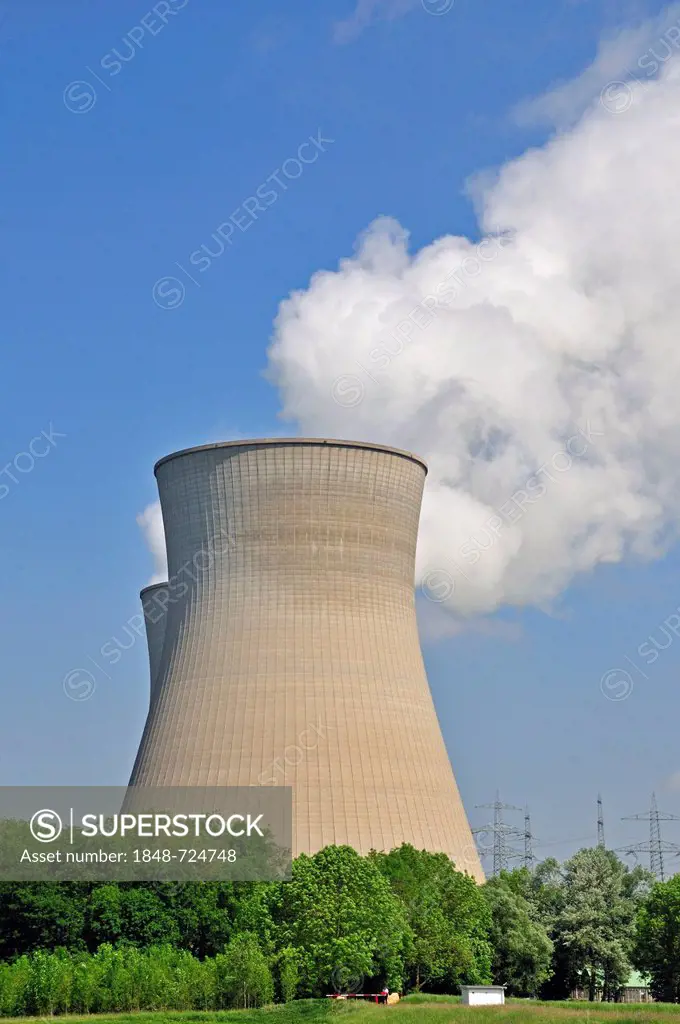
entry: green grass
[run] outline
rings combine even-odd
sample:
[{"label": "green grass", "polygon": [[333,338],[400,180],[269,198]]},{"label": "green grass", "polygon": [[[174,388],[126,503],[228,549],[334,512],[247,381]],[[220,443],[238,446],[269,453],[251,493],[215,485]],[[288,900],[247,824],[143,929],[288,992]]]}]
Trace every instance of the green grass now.
[{"label": "green grass", "polygon": [[421,994],[408,996],[399,1003],[390,1007],[357,1001],[302,1000],[286,1005],[271,1006],[259,1010],[212,1012],[147,1012],[82,1016],[65,1015],[53,1018],[1,1018],[1,1024],[29,1024],[36,1021],[72,1024],[155,1024],[234,1024],[318,1024],[331,1021],[340,1024],[381,1024],[388,1014],[388,1024],[455,1024],[612,1024],[616,1022],[636,1024],[666,1024],[669,1014],[680,1015],[680,1004],[609,1004],[578,1002],[542,1002],[534,1000],[510,1000],[502,1007],[470,1007],[462,1005],[457,996],[433,996]]}]

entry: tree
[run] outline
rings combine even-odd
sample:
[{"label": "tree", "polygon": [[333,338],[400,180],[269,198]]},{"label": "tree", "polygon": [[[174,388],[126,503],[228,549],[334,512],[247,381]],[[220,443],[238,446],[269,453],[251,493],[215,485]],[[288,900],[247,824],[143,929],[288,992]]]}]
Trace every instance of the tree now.
[{"label": "tree", "polygon": [[54,949],[60,946],[71,950],[84,948],[83,936],[85,907],[89,886],[81,883],[23,882],[19,883],[0,883],[0,958],[8,959],[39,948]]},{"label": "tree", "polygon": [[678,1002],[680,998],[680,875],[676,875],[666,882],[654,884],[638,915],[633,961],[638,969],[650,975],[652,992],[655,998],[667,1002]]},{"label": "tree", "polygon": [[21,1015],[31,1012],[30,1003],[31,999],[30,992],[32,972],[30,958],[24,954],[15,960],[11,965],[7,963],[0,963],[0,1011],[4,1015],[10,1016]]},{"label": "tree", "polygon": [[541,986],[540,997],[550,999],[568,999],[576,981],[571,974],[570,960],[565,946],[560,942],[557,926],[558,919],[563,910],[565,897],[564,876],[562,865],[554,858],[547,858],[531,871],[524,867],[502,873],[514,891],[525,898],[529,906],[532,919],[543,928],[553,944],[553,953],[550,977]]},{"label": "tree", "polygon": [[561,907],[556,912],[554,931],[556,945],[560,947],[569,980],[579,982],[587,988],[591,1002],[595,998],[597,988],[602,985],[604,999],[614,999],[630,971],[637,911],[649,887],[649,874],[639,867],[631,871],[610,851],[598,847],[580,851],[564,864]]},{"label": "tree", "polygon": [[522,996],[536,996],[541,986],[552,974],[553,945],[544,926],[535,919],[535,911],[528,899],[521,893],[522,885],[513,885],[514,879],[508,877],[509,873],[502,872],[499,877],[490,879],[482,889],[491,910],[491,942],[494,952],[492,970],[494,983],[508,986],[508,994]]},{"label": "tree", "polygon": [[178,935],[177,942],[181,947],[190,951],[201,959],[223,951],[234,930],[233,923],[236,910],[235,885],[230,882],[188,882],[154,883],[151,888],[162,902],[166,913],[172,916],[176,923]]},{"label": "tree", "polygon": [[70,954],[65,950],[50,952],[39,950],[31,955],[31,973],[28,991],[30,1002],[35,1013],[42,1015],[65,1011],[70,1004],[72,970]]},{"label": "tree", "polygon": [[272,915],[273,909],[279,904],[281,884],[270,882],[234,882],[234,892],[231,910],[233,917],[232,925],[235,933],[250,932],[256,935],[263,951],[271,957],[275,951],[275,936],[276,928]]},{"label": "tree", "polygon": [[123,888],[121,895],[122,940],[141,948],[164,944],[179,944],[179,933],[176,920],[172,912],[166,909],[160,896],[150,887],[143,885]]},{"label": "tree", "polygon": [[281,887],[280,903],[276,912],[279,920],[278,947],[290,946],[296,949],[299,957],[301,995],[320,996],[332,988],[360,990],[366,978],[379,978],[392,989],[401,990],[404,970],[404,951],[411,937],[404,909],[373,861],[362,857],[351,847],[328,846],[312,856],[300,855],[293,863],[292,880]]},{"label": "tree", "polygon": [[114,945],[119,941],[123,933],[122,904],[123,895],[120,887],[115,884],[99,885],[93,889],[87,910],[85,929],[89,948],[95,951],[102,943],[108,943]]},{"label": "tree", "polygon": [[255,935],[246,932],[235,936],[227,946],[225,953],[216,957],[216,964],[218,989],[222,994],[223,1004],[229,1007],[244,1009],[261,1006],[272,1001],[274,991],[273,980],[266,958],[261,950]]},{"label": "tree", "polygon": [[413,939],[407,948],[406,965],[408,986],[420,990],[425,988],[451,990],[465,983],[483,983],[489,980],[492,951],[488,941],[490,918],[488,906],[479,888],[471,877],[456,870],[451,860],[444,854],[417,850],[408,843],[389,852],[370,855],[404,906]]},{"label": "tree", "polygon": [[299,983],[299,959],[297,951],[291,947],[284,947],[279,953],[277,958],[279,986],[281,1001],[285,1003],[292,1001],[296,996]]}]

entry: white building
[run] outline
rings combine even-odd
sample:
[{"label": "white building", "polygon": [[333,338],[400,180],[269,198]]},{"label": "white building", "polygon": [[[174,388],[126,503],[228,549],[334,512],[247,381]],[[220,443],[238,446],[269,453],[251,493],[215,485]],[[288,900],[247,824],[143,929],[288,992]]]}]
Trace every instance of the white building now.
[{"label": "white building", "polygon": [[477,1005],[497,1005],[505,1003],[505,986],[490,986],[479,985],[475,986],[461,986],[461,1000],[463,1004],[474,1006]]}]

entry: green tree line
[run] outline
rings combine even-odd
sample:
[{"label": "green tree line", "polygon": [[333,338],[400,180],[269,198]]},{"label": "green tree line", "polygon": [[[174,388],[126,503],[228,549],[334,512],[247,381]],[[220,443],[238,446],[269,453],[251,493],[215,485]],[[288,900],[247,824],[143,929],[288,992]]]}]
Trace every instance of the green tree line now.
[{"label": "green tree line", "polygon": [[[262,1004],[274,998],[318,997],[332,991],[423,986],[449,992],[461,983],[489,981],[492,951],[487,937],[491,916],[485,896],[471,877],[457,871],[445,854],[431,854],[405,846],[390,853],[362,857],[350,847],[328,847],[311,857],[297,857],[290,882],[196,883],[0,883],[0,1013],[38,1013],[38,993],[48,990],[54,1012],[149,1008],[162,998],[162,1008],[208,1008]],[[437,912],[436,924],[428,925],[430,909]],[[231,986],[231,978],[241,978],[242,990]]]},{"label": "green tree line", "polygon": [[642,868],[629,869],[613,853],[600,848],[583,850],[562,864],[550,858],[533,869],[509,870],[479,886],[442,854],[431,854],[406,845],[392,851],[361,856],[349,847],[327,847],[311,857],[297,857],[290,882],[196,883],[0,883],[0,1013],[8,1015],[164,1009],[212,1009],[253,1006],[334,992],[379,990],[456,992],[461,984],[504,983],[509,995],[567,998],[576,986],[592,998],[617,999],[633,966],[649,975],[654,997],[680,1002],[680,876],[659,884]]}]

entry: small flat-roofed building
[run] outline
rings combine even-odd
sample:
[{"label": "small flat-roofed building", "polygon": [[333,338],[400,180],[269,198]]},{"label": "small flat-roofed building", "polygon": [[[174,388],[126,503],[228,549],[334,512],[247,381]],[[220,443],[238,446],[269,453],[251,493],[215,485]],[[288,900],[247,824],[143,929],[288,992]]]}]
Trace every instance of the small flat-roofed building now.
[{"label": "small flat-roofed building", "polygon": [[495,986],[478,985],[474,986],[461,986],[461,1002],[466,1005],[476,1006],[487,1005],[501,1005],[505,1003],[505,986]]}]

